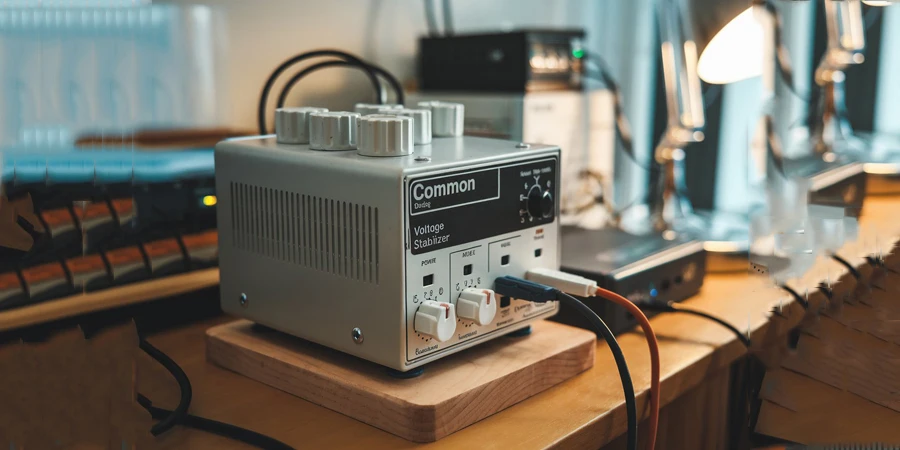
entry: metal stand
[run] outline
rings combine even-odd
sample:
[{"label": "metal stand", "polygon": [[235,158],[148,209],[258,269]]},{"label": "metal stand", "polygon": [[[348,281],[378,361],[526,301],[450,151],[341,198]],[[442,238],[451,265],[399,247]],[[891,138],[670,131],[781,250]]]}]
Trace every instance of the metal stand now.
[{"label": "metal stand", "polygon": [[703,242],[708,256],[707,272],[727,272],[747,270],[747,255],[750,244],[750,224],[748,215],[718,211],[695,211],[686,195],[684,164],[684,152],[678,149],[657,153],[666,159],[662,162],[663,171],[658,182],[657,191],[657,203],[654,207],[651,219],[654,231],[661,233],[664,238],[672,240],[679,236],[683,236]]},{"label": "metal stand", "polygon": [[[655,151],[655,159],[662,169],[655,194],[655,201],[650,219],[652,230],[671,240],[680,235],[704,242],[704,247],[714,260],[737,258],[743,261],[742,269],[746,268],[746,253],[749,247],[749,219],[739,215],[716,212],[699,213],[695,212],[687,196],[684,162],[684,146],[703,140],[703,129],[705,122],[698,77],[693,70],[697,64],[697,54],[688,50],[694,47],[684,44],[693,40],[689,23],[686,28],[677,4],[671,1],[662,1],[658,10],[661,30],[663,63],[668,111],[668,123],[664,136]],[[726,268],[733,271],[734,265],[709,264],[707,271],[714,271]]]},{"label": "metal stand", "polygon": [[822,92],[817,119],[812,129],[813,150],[830,163],[838,158],[864,163],[864,169],[873,182],[872,192],[883,194],[900,194],[900,137],[873,133],[855,133],[849,121],[845,103],[846,67],[864,62],[865,34],[852,32],[863,28],[862,12],[859,2],[824,2],[828,35],[828,47],[816,71],[816,82]]}]

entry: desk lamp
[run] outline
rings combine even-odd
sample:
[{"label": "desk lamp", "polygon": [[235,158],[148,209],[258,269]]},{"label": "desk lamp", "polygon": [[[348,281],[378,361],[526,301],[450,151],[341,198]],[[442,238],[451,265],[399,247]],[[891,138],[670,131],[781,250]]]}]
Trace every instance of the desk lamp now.
[{"label": "desk lamp", "polygon": [[[678,0],[664,0],[659,4],[658,17],[662,42],[661,47],[668,112],[667,128],[655,151],[655,159],[663,169],[657,187],[652,222],[654,229],[670,240],[679,234],[703,241],[705,248],[711,257],[723,256],[732,261],[736,255],[743,261],[749,248],[749,216],[718,211],[695,211],[687,198],[684,167],[684,146],[703,140],[704,114],[699,83],[701,78],[713,83],[729,83],[760,75],[763,71],[765,32],[749,0],[687,0],[687,9],[681,8]],[[733,264],[710,264],[711,268],[728,266],[734,268]],[[690,12],[693,17],[686,17],[685,11]]]},{"label": "desk lamp", "polygon": [[[862,162],[868,175],[878,177],[879,191],[883,193],[900,193],[900,138],[883,134],[854,132],[848,119],[845,104],[846,68],[864,63],[865,38],[862,8],[859,0],[838,1],[824,1],[828,41],[826,50],[815,72],[815,81],[820,90],[818,105],[809,105],[818,109],[811,132],[813,150],[827,160],[843,158]],[[893,3],[885,1],[865,1],[869,6],[885,6]]]}]

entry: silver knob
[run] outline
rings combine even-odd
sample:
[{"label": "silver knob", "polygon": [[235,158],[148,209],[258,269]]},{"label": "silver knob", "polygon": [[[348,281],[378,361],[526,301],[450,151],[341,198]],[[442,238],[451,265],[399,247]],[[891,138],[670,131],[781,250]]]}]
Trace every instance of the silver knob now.
[{"label": "silver knob", "polygon": [[455,103],[439,101],[427,101],[418,103],[420,107],[430,109],[432,114],[432,133],[434,137],[454,137],[463,135],[464,127],[464,105],[459,103]]},{"label": "silver knob", "polygon": [[411,154],[413,150],[413,119],[409,117],[381,114],[362,116],[360,120],[360,136],[358,154],[365,156],[402,156]]},{"label": "silver knob", "polygon": [[415,145],[419,145],[430,144],[432,139],[432,117],[430,109],[399,109],[386,112],[393,115],[409,117],[413,119],[413,139]]},{"label": "silver knob", "polygon": [[317,112],[311,114],[309,119],[310,127],[310,149],[331,151],[352,150],[357,148],[358,142],[358,121],[361,114],[353,112]]},{"label": "silver knob", "polygon": [[363,115],[366,115],[382,113],[387,113],[388,110],[393,110],[402,109],[404,105],[396,104],[378,104],[356,103],[354,109],[354,111]]},{"label": "silver knob", "polygon": [[309,143],[309,115],[316,112],[327,112],[329,109],[316,107],[290,107],[277,109],[275,115],[275,130],[278,143],[287,144],[305,144]]}]

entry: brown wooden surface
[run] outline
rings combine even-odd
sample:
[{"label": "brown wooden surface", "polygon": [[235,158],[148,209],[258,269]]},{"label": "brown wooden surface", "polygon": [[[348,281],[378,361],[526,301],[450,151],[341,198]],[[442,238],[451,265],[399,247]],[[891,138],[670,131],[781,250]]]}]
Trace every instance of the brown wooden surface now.
[{"label": "brown wooden surface", "polygon": [[500,338],[429,364],[423,374],[414,379],[399,379],[388,375],[383,367],[278,332],[254,328],[252,322],[241,320],[207,330],[207,357],[211,362],[415,442],[432,442],[541,392],[590,368],[594,362],[595,336],[593,332],[548,321],[535,323],[531,336]]},{"label": "brown wooden surface", "polygon": [[848,391],[839,389],[801,374],[782,369],[777,369],[766,374],[761,393],[762,403],[757,430],[771,436],[803,443],[869,443],[873,442],[900,443],[900,414],[883,406],[878,405]]},{"label": "brown wooden surface", "polygon": [[[206,362],[204,332],[213,322],[202,322],[187,328],[161,334],[150,339],[184,366],[194,385],[193,413],[251,428],[301,448],[358,448],[362,445],[368,449],[411,448],[419,445]],[[613,359],[605,343],[598,343],[594,367],[571,379],[433,443],[421,445],[430,448],[576,448],[597,449],[624,433],[626,424],[622,390]],[[662,404],[667,405],[721,372],[744,353],[742,345],[726,330],[709,321],[689,316],[663,314],[651,319],[660,340],[662,371]],[[709,275],[701,293],[685,303],[717,315],[742,328],[750,328],[756,346],[784,344],[788,331],[803,321],[804,314],[790,297],[763,280],[743,274]],[[867,199],[860,234],[860,243],[849,246],[841,254],[856,261],[876,249],[875,240],[885,252],[898,234],[900,223],[895,217],[900,201],[882,198]],[[639,410],[645,412],[646,392],[649,385],[649,358],[644,339],[640,333],[628,333],[618,339],[627,359],[639,396]],[[178,430],[164,440],[202,448],[247,448],[239,444],[192,430]],[[824,258],[802,279],[791,284],[798,289],[813,288],[825,277],[846,282],[846,268]],[[162,405],[172,407],[177,401],[177,388],[170,383],[156,391]],[[811,302],[822,302],[822,295],[812,292]],[[784,317],[774,316],[769,312],[780,306]]]},{"label": "brown wooden surface", "polygon": [[[726,369],[710,375],[702,384],[686,392],[661,410],[657,438],[656,450],[714,450],[734,448],[729,442],[728,428],[730,409],[728,404],[730,383],[730,370]],[[626,436],[622,435],[605,446],[602,450],[627,450]],[[638,449],[647,449],[645,435],[638,443]],[[646,427],[646,420],[640,426]]]},{"label": "brown wooden surface", "polygon": [[[897,274],[900,262],[895,244],[892,254],[886,255],[887,270],[869,265],[862,265],[860,280],[846,296],[837,296],[823,306],[822,314],[809,316],[799,328],[795,348],[771,352],[761,394],[762,402],[756,432],[791,441],[809,444],[887,442],[900,443],[900,321],[900,278]],[[876,242],[889,243],[889,239],[870,230],[863,235],[868,237],[847,247],[842,253],[860,255],[872,252]],[[880,211],[896,211],[896,208],[885,207]]]},{"label": "brown wooden surface", "polygon": [[219,281],[218,269],[213,268],[177,275],[155,280],[146,281],[89,293],[80,294],[60,299],[51,300],[33,305],[0,312],[0,332],[74,316],[81,314],[124,306],[194,291],[217,285]]}]

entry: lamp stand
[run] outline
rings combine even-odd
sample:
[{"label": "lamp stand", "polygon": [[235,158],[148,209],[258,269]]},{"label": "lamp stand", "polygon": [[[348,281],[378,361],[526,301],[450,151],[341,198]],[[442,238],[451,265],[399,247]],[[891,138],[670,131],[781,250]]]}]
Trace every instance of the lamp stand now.
[{"label": "lamp stand", "polygon": [[702,131],[705,122],[699,78],[696,72],[697,56],[690,23],[686,23],[678,2],[671,0],[662,0],[658,8],[662,57],[668,112],[668,122],[666,130],[655,151],[655,160],[661,169],[654,192],[650,222],[652,230],[671,240],[679,236],[702,241],[710,260],[706,271],[746,270],[749,245],[749,215],[733,214],[715,211],[701,212],[695,211],[688,197],[685,173],[685,147],[704,138]]},{"label": "lamp stand", "polygon": [[817,114],[811,128],[813,151],[829,162],[839,159],[863,163],[870,180],[869,193],[894,194],[900,193],[900,137],[878,133],[855,132],[849,121],[845,103],[846,67],[864,62],[862,51],[865,47],[864,34],[854,31],[863,29],[862,11],[858,0],[843,2],[824,2],[828,35],[828,47],[817,69],[815,78],[821,94],[819,104],[809,106],[817,108]]}]

